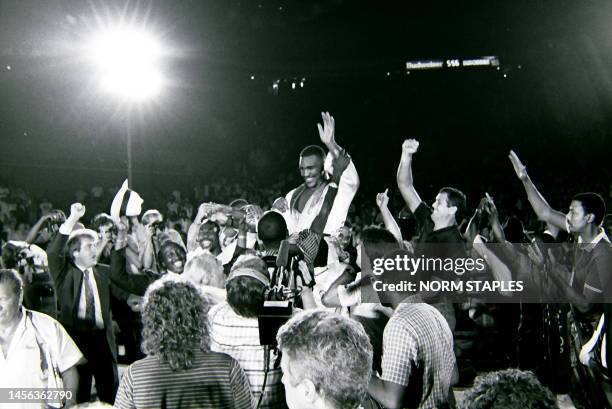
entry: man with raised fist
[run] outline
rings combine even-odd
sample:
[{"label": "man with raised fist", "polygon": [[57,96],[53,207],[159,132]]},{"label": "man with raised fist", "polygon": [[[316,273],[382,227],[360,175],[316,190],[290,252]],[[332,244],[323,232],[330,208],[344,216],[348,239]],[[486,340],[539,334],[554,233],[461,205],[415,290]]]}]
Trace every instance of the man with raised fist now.
[{"label": "man with raised fist", "polygon": [[150,281],[147,276],[130,275],[126,272],[125,249],[127,242],[127,231],[124,225],[120,224],[112,252],[110,266],[97,263],[97,233],[89,229],[73,229],[85,213],[85,206],[79,203],[73,203],[70,209],[70,214],[47,249],[50,272],[53,278],[58,298],[59,310],[58,319],[81,350],[88,362],[78,367],[80,381],[77,396],[77,402],[85,402],[90,400],[92,377],[95,377],[98,397],[101,401],[113,403],[118,384],[116,347],[112,324],[110,305],[111,282],[126,291],[140,295],[143,295]]}]

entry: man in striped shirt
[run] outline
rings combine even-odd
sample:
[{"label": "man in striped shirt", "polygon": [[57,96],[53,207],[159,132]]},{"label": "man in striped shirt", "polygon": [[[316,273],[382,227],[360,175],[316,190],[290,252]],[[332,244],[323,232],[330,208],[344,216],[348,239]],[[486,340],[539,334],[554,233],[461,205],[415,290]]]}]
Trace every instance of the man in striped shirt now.
[{"label": "man in striped shirt", "polygon": [[227,301],[212,308],[209,313],[209,318],[211,329],[211,350],[219,352],[224,352],[238,361],[245,372],[248,378],[252,392],[256,401],[260,400],[265,376],[266,380],[265,389],[260,408],[280,408],[285,407],[285,396],[283,386],[281,382],[282,374],[281,370],[271,365],[266,378],[264,369],[265,351],[259,340],[259,328],[257,316],[264,302],[264,293],[270,282],[266,264],[263,260],[254,256],[241,256],[234,265],[226,283]]}]

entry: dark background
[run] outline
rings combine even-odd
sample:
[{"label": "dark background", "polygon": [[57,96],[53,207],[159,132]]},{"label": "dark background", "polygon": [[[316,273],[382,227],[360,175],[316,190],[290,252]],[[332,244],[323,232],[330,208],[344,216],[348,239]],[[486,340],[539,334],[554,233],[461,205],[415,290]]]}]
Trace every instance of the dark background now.
[{"label": "dark background", "polygon": [[[135,189],[141,191],[185,189],[224,177],[231,181],[254,180],[264,185],[287,175],[298,181],[297,154],[304,145],[318,142],[316,124],[323,109],[335,115],[337,141],[351,153],[363,180],[358,200],[373,200],[372,193],[393,186],[402,140],[413,136],[422,142],[415,164],[417,187],[428,201],[441,185],[454,185],[468,192],[471,204],[485,191],[519,189],[506,154],[510,148],[517,150],[557,207],[568,206],[568,191],[594,189],[607,196],[610,188],[609,158],[612,111],[612,1],[393,1],[375,0],[143,1],[0,0],[0,183],[20,186],[39,196],[66,198],[79,187],[118,186],[126,175],[125,134],[127,109],[95,88],[90,67],[82,57],[86,34],[108,19],[133,18],[158,34],[170,53],[161,63],[171,85],[153,102],[131,110]],[[499,70],[490,67],[404,72],[406,60],[469,58],[497,55],[502,63]],[[272,83],[279,80],[278,94],[272,91]]]}]

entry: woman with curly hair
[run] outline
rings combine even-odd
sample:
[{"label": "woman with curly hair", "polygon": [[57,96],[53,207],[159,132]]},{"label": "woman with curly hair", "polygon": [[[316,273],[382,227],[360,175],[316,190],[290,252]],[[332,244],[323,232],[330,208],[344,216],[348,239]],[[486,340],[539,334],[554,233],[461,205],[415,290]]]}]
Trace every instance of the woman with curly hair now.
[{"label": "woman with curly hair", "polygon": [[209,331],[207,318],[208,304],[193,284],[179,277],[173,276],[166,276],[155,282],[150,286],[145,295],[142,313],[143,329],[143,351],[149,356],[130,365],[123,376],[116,398],[115,407],[128,408],[251,408],[253,401],[248,381],[242,369],[236,361],[228,355],[209,351]]},{"label": "woman with curly hair", "polygon": [[532,372],[512,368],[480,375],[475,379],[474,386],[466,391],[459,406],[460,409],[558,409],[556,398],[549,389],[543,386]]}]

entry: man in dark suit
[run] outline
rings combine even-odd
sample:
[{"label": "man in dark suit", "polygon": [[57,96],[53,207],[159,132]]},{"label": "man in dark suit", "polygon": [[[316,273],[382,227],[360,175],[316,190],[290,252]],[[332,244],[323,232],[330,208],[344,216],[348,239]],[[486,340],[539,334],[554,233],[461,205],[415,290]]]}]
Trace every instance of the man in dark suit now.
[{"label": "man in dark suit", "polygon": [[113,331],[110,304],[111,283],[128,292],[143,295],[151,280],[146,276],[131,275],[126,272],[125,251],[127,236],[125,225],[118,226],[119,230],[111,256],[111,265],[97,264],[96,244],[97,236],[93,230],[81,229],[73,231],[74,227],[85,213],[85,207],[78,202],[71,205],[70,214],[47,249],[50,272],[53,278],[57,294],[59,310],[58,319],[68,332],[89,362],[78,367],[80,381],[77,402],[85,402],[90,400],[92,376],[95,377],[98,397],[103,402],[113,403],[118,385],[116,344]]}]

